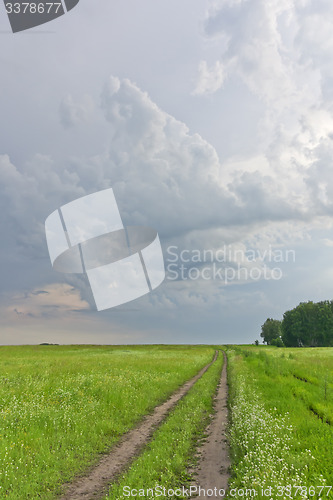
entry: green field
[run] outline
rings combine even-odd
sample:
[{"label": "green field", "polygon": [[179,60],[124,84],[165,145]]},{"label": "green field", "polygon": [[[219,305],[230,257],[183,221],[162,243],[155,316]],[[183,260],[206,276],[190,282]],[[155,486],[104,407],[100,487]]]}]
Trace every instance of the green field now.
[{"label": "green field", "polygon": [[34,347],[0,347],[0,497],[14,500],[42,498],[46,500],[61,492],[61,485],[98,458],[99,453],[111,447],[125,431],[131,428],[154,407],[165,399],[187,380],[191,378],[205,365],[211,361],[215,351],[212,347],[174,347],[142,346],[136,347],[62,346],[38,346]]},{"label": "green field", "polygon": [[[63,485],[98,461],[100,454],[111,449],[124,433],[133,427],[157,405],[164,401],[180,386],[195,375],[214,358],[215,346],[31,346],[27,347],[0,347],[0,498],[13,500],[36,499],[55,499],[63,492]],[[234,494],[231,498],[253,497],[279,499],[333,498],[333,493],[329,488],[333,481],[333,348],[281,348],[262,346],[227,346],[219,348],[226,351],[228,359],[229,407],[229,437],[232,461],[230,487],[241,492],[248,490],[248,494]],[[106,498],[117,500],[123,499],[123,487],[144,488],[160,485],[173,488],[189,484],[195,449],[203,436],[213,410],[213,399],[221,372],[223,357],[221,351],[217,360],[180,401],[156,430],[151,441],[118,480],[112,485]]]},{"label": "green field", "polygon": [[269,347],[244,347],[233,347],[228,350],[231,418],[231,441],[233,461],[233,474],[231,486],[237,488],[254,488],[258,494],[255,498],[268,498],[261,492],[271,486],[273,491],[272,498],[333,498],[333,492],[329,488],[333,483],[333,430],[332,426],[333,406],[333,348],[306,349],[295,348],[289,349]]}]

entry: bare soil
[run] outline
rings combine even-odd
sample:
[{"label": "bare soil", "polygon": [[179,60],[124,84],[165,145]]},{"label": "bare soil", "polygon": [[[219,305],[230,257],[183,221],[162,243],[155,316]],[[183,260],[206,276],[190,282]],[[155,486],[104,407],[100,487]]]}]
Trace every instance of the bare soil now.
[{"label": "bare soil", "polygon": [[224,359],[224,363],[221,376],[214,405],[214,415],[207,429],[207,438],[204,443],[198,450],[199,462],[197,468],[193,471],[195,475],[195,480],[192,485],[198,487],[200,486],[202,490],[200,494],[193,498],[207,499],[218,498],[226,498],[223,494],[223,490],[227,491],[228,486],[230,462],[229,455],[229,447],[227,438],[228,410],[227,404],[228,396],[227,373],[227,357],[223,351]]},{"label": "bare soil", "polygon": [[216,351],[213,361],[204,367],[197,375],[187,382],[178,390],[164,403],[156,407],[150,415],[145,416],[142,422],[136,427],[124,435],[119,442],[109,453],[105,455],[94,468],[83,477],[79,477],[67,486],[65,493],[60,500],[89,500],[101,498],[108,490],[108,485],[118,477],[131,463],[140,453],[144,447],[151,439],[154,431],[162,422],[170,411],[198,380],[216,360],[217,356]]}]

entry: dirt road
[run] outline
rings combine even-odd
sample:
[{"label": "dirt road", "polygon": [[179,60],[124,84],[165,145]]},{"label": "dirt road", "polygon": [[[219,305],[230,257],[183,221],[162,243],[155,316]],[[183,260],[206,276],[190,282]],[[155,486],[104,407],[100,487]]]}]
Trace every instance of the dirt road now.
[{"label": "dirt road", "polygon": [[[198,451],[200,457],[193,485],[202,489],[201,494],[193,498],[207,499],[218,498],[227,498],[222,496],[223,492],[227,490],[228,485],[230,461],[229,458],[229,448],[226,434],[228,422],[228,410],[227,403],[228,397],[227,374],[227,359],[224,352],[224,363],[214,407],[216,412],[207,430],[207,439]],[[211,494],[215,487],[214,495]]]},{"label": "dirt road", "polygon": [[80,477],[68,486],[66,491],[60,500],[90,500],[100,498],[107,492],[109,484],[128,467],[135,457],[139,455],[144,446],[149,442],[155,429],[162,423],[168,413],[217,359],[217,353],[216,351],[213,361],[207,365],[194,377],[173,394],[167,401],[156,407],[151,415],[147,415],[137,427],[125,434],[117,445],[113,448],[109,454],[105,455],[99,463],[85,477]]}]

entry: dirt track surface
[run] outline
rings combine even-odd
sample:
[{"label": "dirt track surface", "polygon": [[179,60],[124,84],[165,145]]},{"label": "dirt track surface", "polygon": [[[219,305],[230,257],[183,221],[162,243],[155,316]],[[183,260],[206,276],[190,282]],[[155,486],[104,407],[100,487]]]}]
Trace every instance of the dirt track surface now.
[{"label": "dirt track surface", "polygon": [[69,485],[61,500],[89,500],[101,498],[107,492],[109,484],[128,467],[134,458],[139,455],[144,446],[149,442],[155,429],[162,423],[168,413],[176,404],[181,399],[216,360],[217,356],[216,351],[213,361],[204,367],[197,375],[187,382],[178,390],[165,402],[154,409],[152,415],[147,415],[139,425],[124,435],[118,444],[114,447],[110,453],[104,456],[98,464],[86,476],[77,478],[74,482]]},{"label": "dirt track surface", "polygon": [[224,363],[216,397],[214,406],[215,414],[207,429],[207,439],[198,451],[200,457],[198,467],[194,472],[196,473],[194,486],[201,487],[204,491],[217,489],[217,493],[206,495],[203,493],[193,498],[207,499],[218,498],[226,498],[228,497],[219,495],[219,490],[227,490],[228,485],[230,461],[229,456],[229,448],[226,434],[228,422],[228,412],[227,401],[228,397],[227,374],[227,359],[224,352]]}]

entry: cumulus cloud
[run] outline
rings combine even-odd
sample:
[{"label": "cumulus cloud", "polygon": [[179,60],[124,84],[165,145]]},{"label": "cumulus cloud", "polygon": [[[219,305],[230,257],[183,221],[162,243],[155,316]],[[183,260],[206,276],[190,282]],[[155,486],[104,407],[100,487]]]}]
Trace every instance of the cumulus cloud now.
[{"label": "cumulus cloud", "polygon": [[[281,151],[273,152],[262,162],[260,158],[222,165],[214,148],[198,134],[191,134],[186,125],[163,111],[141,90],[131,81],[110,77],[102,92],[100,112],[105,116],[105,129],[109,136],[108,145],[100,144],[100,153],[94,156],[66,158],[57,163],[49,156],[37,154],[23,165],[15,166],[7,155],[0,156],[0,169],[3,183],[0,189],[1,223],[2,232],[7,234],[11,245],[24,251],[26,256],[34,257],[46,254],[44,231],[44,221],[51,212],[65,203],[84,195],[113,186],[124,223],[154,226],[164,239],[185,238],[187,234],[200,231],[210,237],[212,232],[237,226],[244,228],[245,234],[238,233],[238,238],[243,238],[260,224],[264,225],[271,221],[282,222],[289,219],[299,221],[330,213],[330,188],[332,184],[326,161],[321,163],[319,157],[329,156],[331,123],[327,114],[318,111],[316,115],[316,130],[311,128],[303,118],[304,138],[311,134],[312,151],[318,151],[318,159],[309,158],[305,166],[301,161],[306,150],[297,144],[290,144],[289,156],[284,159]],[[319,197],[312,179],[319,172],[323,179],[320,189],[323,194]],[[274,168],[279,159],[288,164]],[[327,144],[323,144],[323,137],[327,138]]]},{"label": "cumulus cloud", "polygon": [[[170,236],[196,230],[247,224],[251,225],[271,220],[302,219],[313,212],[313,204],[301,175],[294,167],[288,175],[291,180],[295,176],[295,181],[289,183],[270,167],[265,171],[259,165],[250,167],[249,161],[239,170],[235,169],[231,172],[221,164],[213,147],[196,134],[191,135],[186,126],[158,108],[149,97],[128,80],[118,81],[112,80],[103,88],[102,107],[113,132],[110,148],[104,161],[113,166],[110,171],[116,180],[114,187],[119,196],[126,220],[135,219],[136,223],[147,224],[149,220],[166,235]],[[320,214],[319,207],[314,213]]]},{"label": "cumulus cloud", "polygon": [[266,2],[262,0],[255,0],[251,2],[244,0],[237,2],[222,1],[219,5],[212,8],[206,21],[205,32],[207,36],[214,37],[223,34],[227,40],[227,44],[223,44],[223,52],[220,63],[226,68],[226,73],[230,76],[234,74],[243,79],[252,91],[276,108],[287,103],[291,97],[298,100],[300,89],[303,98],[312,80],[304,80],[304,76],[314,73],[301,60],[299,52],[293,49],[293,40],[290,41],[290,37],[295,38],[298,28],[298,20],[294,1],[288,0]]},{"label": "cumulus cloud", "polygon": [[216,61],[214,65],[211,67],[208,66],[207,62],[203,60],[200,62],[198,70],[199,74],[197,84],[195,90],[193,91],[193,95],[197,95],[210,94],[214,93],[222,87],[225,79],[225,73],[223,65],[220,61]]},{"label": "cumulus cloud", "polygon": [[[44,232],[44,221],[50,213],[64,204],[77,198],[109,187],[113,187],[124,223],[152,226],[159,232],[163,247],[174,243],[180,248],[206,248],[217,249],[226,244],[234,244],[249,248],[260,248],[269,245],[278,245],[304,238],[316,224],[316,218],[330,215],[330,191],[332,184],[327,162],[330,152],[330,115],[322,109],[304,115],[303,120],[296,123],[294,132],[284,150],[286,132],[275,124],[274,133],[265,154],[236,161],[232,158],[222,165],[214,148],[198,134],[192,134],[186,125],[158,107],[146,93],[130,80],[111,77],[104,85],[100,102],[91,106],[95,114],[104,115],[104,128],[103,139],[95,145],[96,155],[84,154],[55,160],[49,155],[38,154],[21,165],[15,165],[8,155],[0,155],[0,169],[3,182],[0,188],[0,229],[8,238],[1,251],[3,261],[8,262],[15,252],[19,261],[33,266],[37,274],[30,278],[30,293],[24,297],[13,293],[10,309],[12,316],[18,318],[49,314],[61,311],[69,314],[74,310],[85,310],[92,301],[84,281],[80,276],[61,276],[70,285],[47,285],[41,289],[37,284],[59,280],[53,274],[49,262],[47,279],[40,280],[48,258]],[[189,308],[212,310],[230,302],[218,281],[197,280],[189,283],[170,282],[161,290],[137,303],[150,315],[164,312],[179,315],[179,306],[185,319],[189,317]],[[71,129],[80,129],[81,119],[69,113]],[[320,174],[323,178],[320,189],[313,180]],[[264,90],[265,98],[273,99],[273,95]],[[141,313],[142,324],[147,321]],[[79,296],[72,290],[80,290]],[[44,263],[42,272],[41,259]]]},{"label": "cumulus cloud", "polygon": [[[208,339],[221,342],[220,330],[233,332],[230,340],[249,340],[248,328],[254,333],[269,314],[279,318],[284,310],[302,300],[330,297],[331,291],[332,212],[333,186],[332,169],[333,105],[332,26],[333,4],[328,0],[234,0],[185,1],[180,10],[177,0],[158,5],[152,0],[138,14],[134,29],[128,30],[128,8],[118,1],[115,29],[109,30],[109,17],[88,3],[80,12],[80,21],[69,28],[60,22],[58,34],[47,44],[37,43],[37,37],[27,37],[24,58],[15,37],[9,37],[2,57],[5,70],[1,79],[2,116],[0,168],[1,300],[8,310],[1,307],[1,325],[8,320],[6,343],[21,338],[24,325],[33,325],[24,340],[35,339],[30,333],[39,330],[38,339],[45,340],[44,333],[57,329],[59,342],[68,339],[94,341],[98,329],[108,332],[101,340],[202,341],[202,331],[216,331]],[[45,217],[65,203],[107,187],[113,187],[124,223],[152,225],[159,233],[166,257],[169,244],[181,249],[218,250],[225,245],[264,252],[268,247],[297,249],[297,258],[280,282],[267,281],[227,286],[217,281],[166,281],[161,288],[132,304],[98,314],[84,308],[94,303],[82,275],[58,275],[50,266],[44,232]],[[78,314],[67,309],[60,295],[70,286],[69,300]],[[113,76],[102,85],[108,70],[117,75],[130,75],[131,81]],[[210,7],[201,31],[197,29],[208,2]],[[105,47],[122,46],[123,51],[105,51]],[[85,35],[89,27],[94,43]],[[58,59],[63,63],[56,67],[52,62]],[[174,33],[170,42],[170,22]],[[193,75],[197,70],[197,80],[193,85]],[[69,46],[68,58],[62,56]]]},{"label": "cumulus cloud", "polygon": [[[322,2],[290,0],[272,0],[236,1],[223,0],[212,3],[205,22],[205,36],[221,45],[221,56],[214,66],[223,68],[225,80],[241,80],[255,97],[264,104],[264,115],[259,125],[258,148],[261,167],[254,173],[253,166],[254,158],[244,158],[243,167],[231,188],[238,198],[256,210],[262,205],[262,211],[281,203],[281,199],[288,200],[296,210],[293,215],[290,210],[285,211],[280,205],[279,217],[288,212],[290,217],[296,216],[296,211],[307,217],[311,214],[320,215],[332,213],[331,201],[332,171],[331,155],[333,134],[332,95],[331,91],[333,46],[330,33],[333,8],[331,2]],[[281,196],[268,201],[275,189]],[[233,160],[229,158],[228,163],[234,171]],[[200,74],[197,83],[199,89],[202,79]]]}]

